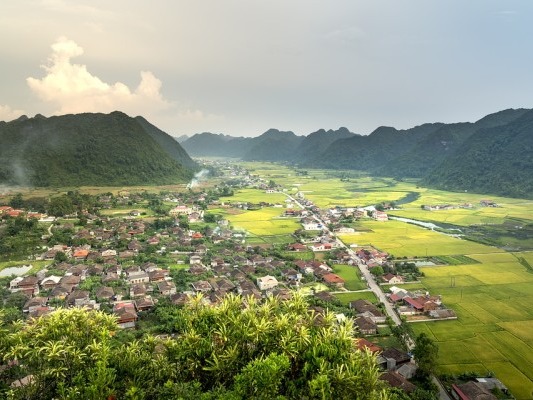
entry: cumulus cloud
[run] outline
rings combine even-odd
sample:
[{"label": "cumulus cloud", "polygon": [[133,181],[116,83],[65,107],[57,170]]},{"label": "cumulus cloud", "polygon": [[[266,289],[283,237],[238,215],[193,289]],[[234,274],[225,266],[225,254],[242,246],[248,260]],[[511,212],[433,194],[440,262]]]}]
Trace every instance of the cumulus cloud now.
[{"label": "cumulus cloud", "polygon": [[43,100],[55,104],[58,108],[55,114],[61,114],[87,112],[110,112],[116,110],[120,110],[133,115],[150,113],[167,110],[173,107],[173,103],[165,99],[161,93],[162,82],[149,71],[141,71],[141,81],[135,89],[130,89],[126,84],[119,82],[111,84],[105,82],[87,70],[87,66],[73,63],[72,59],[85,53],[83,48],[73,41],[61,36],[51,47],[53,51],[48,60],[48,64],[41,67],[46,71],[46,75],[40,79],[31,77],[27,78],[27,83],[31,90]]},{"label": "cumulus cloud", "polygon": [[0,121],[10,121],[15,119],[26,113],[22,110],[14,109],[7,105],[1,105],[0,103]]}]

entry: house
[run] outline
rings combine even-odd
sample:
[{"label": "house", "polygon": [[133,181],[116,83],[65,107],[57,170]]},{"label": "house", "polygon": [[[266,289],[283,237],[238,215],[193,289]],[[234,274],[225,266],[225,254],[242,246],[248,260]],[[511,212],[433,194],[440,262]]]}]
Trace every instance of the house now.
[{"label": "house", "polygon": [[382,360],[380,366],[390,371],[395,370],[400,367],[404,364],[411,362],[411,357],[406,353],[395,348],[388,348],[381,353],[380,356]]},{"label": "house", "polygon": [[150,279],[149,275],[145,272],[141,270],[133,270],[134,267],[133,267],[126,271],[127,279],[127,280],[129,284],[143,283],[147,283],[151,280]]},{"label": "house", "polygon": [[26,276],[19,281],[17,286],[17,290],[15,291],[21,291],[30,296],[38,295],[39,291],[38,278],[34,276]]},{"label": "house", "polygon": [[387,371],[381,375],[379,379],[384,381],[388,383],[391,387],[400,389],[409,394],[415,390],[416,390],[416,386],[414,385],[401,375],[396,372],[392,371]]},{"label": "house", "polygon": [[46,277],[42,280],[40,284],[42,289],[45,290],[49,290],[53,289],[56,285],[58,285],[62,277],[53,275]]},{"label": "house", "polygon": [[80,307],[84,305],[89,302],[90,298],[90,295],[89,291],[81,290],[76,290],[72,292],[67,296],[67,304],[73,306]]},{"label": "house", "polygon": [[404,283],[404,280],[402,276],[391,274],[393,273],[387,273],[381,277],[384,282],[388,284],[400,284]]},{"label": "house", "polygon": [[169,211],[169,215],[171,216],[188,215],[192,214],[194,211],[193,209],[189,207],[184,205],[180,205],[175,207]]},{"label": "house", "polygon": [[402,365],[395,371],[404,377],[404,378],[409,379],[413,378],[415,375],[417,370],[417,366],[414,362],[410,362]]},{"label": "house", "polygon": [[60,283],[52,289],[52,291],[49,296],[49,300],[50,299],[64,300],[72,291],[73,287],[74,286],[66,284],[62,284]]},{"label": "house", "polygon": [[134,328],[138,317],[135,306],[133,301],[122,301],[114,304],[113,311],[117,318],[117,323],[119,327],[123,329],[130,328]]},{"label": "house", "polygon": [[370,318],[373,322],[377,324],[381,324],[386,322],[386,317],[379,309],[379,308],[367,300],[359,299],[360,300],[353,301],[349,303],[349,307],[355,310],[355,314],[357,317],[362,316]]},{"label": "house", "polygon": [[336,274],[332,273],[328,273],[322,276],[322,280],[327,284],[332,285],[338,288],[340,288],[344,287],[345,281],[345,280]]},{"label": "house", "polygon": [[307,251],[307,246],[304,245],[300,243],[295,243],[293,244],[289,244],[288,246],[288,250],[298,252]]},{"label": "house", "polygon": [[457,400],[497,400],[498,398],[487,388],[479,382],[474,381],[470,381],[460,385],[452,384],[452,397]]},{"label": "house", "polygon": [[320,291],[322,292],[315,293],[314,296],[320,300],[326,302],[335,302],[339,300],[333,295],[329,292],[325,291]]},{"label": "house", "polygon": [[95,295],[96,293],[96,298],[100,301],[109,301],[113,298],[115,294],[113,289],[112,287],[102,286],[97,289]]},{"label": "house", "polygon": [[168,296],[172,295],[176,293],[176,287],[173,281],[163,281],[163,282],[159,282],[157,285],[158,290],[161,295],[165,295]]},{"label": "house", "polygon": [[302,274],[292,268],[288,268],[288,269],[283,270],[281,274],[289,283],[298,285],[300,281],[302,278]]},{"label": "house", "polygon": [[155,269],[148,273],[149,277],[149,281],[152,282],[156,283],[165,281],[165,279],[169,274],[168,270],[159,269]]},{"label": "house", "polygon": [[388,215],[384,212],[376,210],[376,211],[373,212],[372,217],[374,220],[379,221],[388,221]]},{"label": "house", "polygon": [[208,281],[202,280],[201,280],[191,283],[192,288],[197,292],[206,293],[211,291],[212,289],[212,287]]},{"label": "house", "polygon": [[47,306],[48,300],[48,298],[44,297],[34,297],[27,300],[22,309],[23,312],[26,313],[33,311],[36,308],[43,307]]},{"label": "house", "polygon": [[303,229],[307,231],[312,230],[322,230],[323,228],[322,224],[312,219],[307,219],[302,222]]},{"label": "house", "polygon": [[144,296],[147,292],[147,288],[145,284],[143,283],[138,283],[131,285],[129,293],[130,297],[133,298]]},{"label": "house", "polygon": [[21,277],[16,277],[10,281],[9,290],[13,293],[19,291],[19,283],[25,278]]},{"label": "house", "polygon": [[62,277],[59,282],[61,284],[75,286],[79,285],[79,284],[81,281],[81,277],[77,275],[66,275]]},{"label": "house", "polygon": [[76,260],[85,260],[87,257],[89,253],[89,250],[85,249],[78,249],[74,251],[73,256]]},{"label": "house", "polygon": [[260,291],[273,289],[275,287],[279,284],[278,280],[273,276],[268,275],[263,277],[257,278],[257,286]]},{"label": "house", "polygon": [[354,322],[357,328],[361,334],[366,335],[373,335],[377,334],[377,326],[370,318],[364,317],[357,317]]},{"label": "house", "polygon": [[106,257],[113,257],[117,255],[117,251],[113,249],[106,249],[108,250],[104,250],[101,252],[101,256],[105,258]]},{"label": "house", "polygon": [[170,298],[173,305],[182,305],[186,304],[189,300],[189,295],[185,293],[178,293],[171,295],[171,297]]},{"label": "house", "polygon": [[334,229],[335,234],[336,233],[354,233],[355,231],[355,229],[350,227],[340,227],[336,229]]},{"label": "house", "polygon": [[382,351],[381,347],[375,344],[364,338],[355,338],[356,346],[360,351],[364,351],[367,350],[374,354],[378,354]]},{"label": "house", "polygon": [[311,245],[311,250],[316,252],[319,251],[326,251],[331,250],[333,246],[332,245],[331,243],[315,243]]},{"label": "house", "polygon": [[135,306],[138,311],[145,311],[149,310],[155,306],[154,302],[151,296],[147,295],[142,297],[138,298],[134,301]]},{"label": "house", "polygon": [[194,255],[190,256],[189,264],[192,265],[197,264],[201,264],[202,262],[202,257],[201,257],[198,255]]}]

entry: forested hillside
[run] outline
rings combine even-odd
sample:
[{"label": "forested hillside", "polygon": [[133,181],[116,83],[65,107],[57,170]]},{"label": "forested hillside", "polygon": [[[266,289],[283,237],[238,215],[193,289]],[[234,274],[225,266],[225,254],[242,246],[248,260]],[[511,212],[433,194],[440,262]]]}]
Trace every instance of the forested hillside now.
[{"label": "forested hillside", "polygon": [[423,182],[429,185],[449,190],[470,190],[516,197],[533,198],[533,110],[530,110],[517,119],[505,125],[496,127],[480,129],[473,134],[454,155],[446,159],[428,175],[425,178]]},{"label": "forested hillside", "polygon": [[533,180],[533,160],[531,155],[533,132],[532,110],[524,109],[508,109],[488,115],[473,123],[468,122],[452,123],[430,123],[403,130],[399,130],[392,127],[380,127],[368,135],[353,134],[346,127],[335,131],[320,130],[305,136],[297,136],[290,132],[281,132],[273,129],[255,138],[233,138],[229,136],[205,134],[192,136],[184,142],[184,148],[194,145],[195,155],[228,156],[240,158],[244,160],[281,161],[307,168],[318,168],[360,170],[373,175],[401,178],[420,178],[425,185],[453,190],[466,190],[474,192],[496,194],[508,196],[533,198],[533,191],[530,184]]},{"label": "forested hillside", "polygon": [[95,186],[157,184],[169,184],[187,181],[192,175],[195,164],[177,142],[142,118],[132,118],[121,112],[114,112],[110,114],[86,114],[68,115],[46,118],[39,115],[33,118],[20,118],[12,122],[0,124],[0,184],[43,187],[52,186],[70,186],[91,185]]}]

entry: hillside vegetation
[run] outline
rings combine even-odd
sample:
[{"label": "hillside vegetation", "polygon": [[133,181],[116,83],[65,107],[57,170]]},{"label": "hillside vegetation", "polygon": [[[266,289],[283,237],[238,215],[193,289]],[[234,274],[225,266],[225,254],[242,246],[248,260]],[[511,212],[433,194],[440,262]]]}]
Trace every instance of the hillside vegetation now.
[{"label": "hillside vegetation", "polygon": [[301,167],[354,170],[364,171],[375,176],[391,176],[397,178],[417,178],[430,187],[517,197],[533,198],[533,152],[533,110],[521,109],[509,109],[488,115],[474,123],[430,123],[403,130],[399,130],[392,127],[380,127],[368,135],[360,135],[349,132],[345,127],[335,131],[320,130],[305,136],[297,136],[290,132],[282,132],[272,129],[255,138],[233,138],[229,136],[207,134],[194,135],[183,142],[183,146],[196,156],[229,156],[248,161],[278,161],[296,164]]},{"label": "hillside vegetation", "polygon": [[0,184],[44,187],[53,186],[78,186],[85,185],[98,186],[156,184],[171,184],[189,180],[196,165],[179,144],[168,135],[140,117],[132,118],[121,112],[115,112],[108,114],[93,114],[89,113],[46,118],[39,115],[33,118],[22,117],[14,121],[0,123]]}]

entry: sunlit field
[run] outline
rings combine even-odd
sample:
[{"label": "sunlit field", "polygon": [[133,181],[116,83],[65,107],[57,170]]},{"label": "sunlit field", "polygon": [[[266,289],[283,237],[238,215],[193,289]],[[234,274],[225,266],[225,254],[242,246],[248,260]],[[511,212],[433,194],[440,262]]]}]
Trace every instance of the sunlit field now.
[{"label": "sunlit field", "polygon": [[533,301],[533,274],[527,272],[511,253],[468,255],[482,264],[451,266],[425,267],[423,283],[431,293],[442,295],[445,304],[455,310],[458,316],[458,321],[452,321],[412,324],[416,333],[427,332],[439,345],[439,371],[443,373],[458,373],[466,371],[475,371],[485,374],[491,371],[506,383],[518,399],[530,399],[533,392],[533,328],[533,310],[530,305]]},{"label": "sunlit field", "polygon": [[[421,268],[425,275],[422,282],[404,285],[407,290],[422,289],[441,296],[445,304],[455,310],[459,320],[411,324],[416,333],[425,332],[439,344],[438,372],[459,374],[470,371],[486,374],[492,372],[506,384],[518,399],[531,399],[533,395],[533,283],[533,275],[518,261],[521,256],[533,266],[533,252],[510,253],[499,248],[453,237],[415,225],[397,221],[377,222],[370,219],[358,221],[353,225],[358,231],[354,234],[338,235],[346,244],[371,245],[399,257],[443,256],[443,260],[460,260],[459,265],[442,265]],[[388,214],[417,220],[461,226],[481,224],[501,224],[510,220],[522,221],[533,220],[533,201],[467,193],[455,193],[429,189],[417,186],[416,182],[396,182],[391,179],[374,179],[364,176],[341,179],[328,171],[308,170],[306,176],[299,176],[288,167],[251,163],[254,172],[283,186],[287,193],[295,194],[298,190],[320,207],[347,206],[363,206],[390,201],[400,201],[400,209],[390,210]],[[237,226],[242,218],[242,225],[260,235],[267,233],[266,225],[273,222],[267,217],[269,212],[252,217],[248,213],[228,217]],[[346,288],[352,290],[364,289],[366,285],[353,272],[353,267],[336,265],[334,270],[346,280]],[[336,296],[345,304],[360,298],[376,301],[372,292],[337,293]],[[471,203],[473,208],[431,211],[422,210],[421,205],[448,204],[457,205]],[[479,201],[487,198],[498,203],[499,207],[481,207]],[[273,232],[283,232],[280,226]]]},{"label": "sunlit field", "polygon": [[358,225],[363,231],[358,232],[351,234],[342,234],[338,236],[347,244],[356,244],[360,246],[364,246],[371,245],[387,252],[397,257],[431,256],[473,253],[494,253],[503,252],[500,249],[483,245],[453,237],[417,226],[398,221],[387,221],[381,222],[369,220],[361,220]]}]

